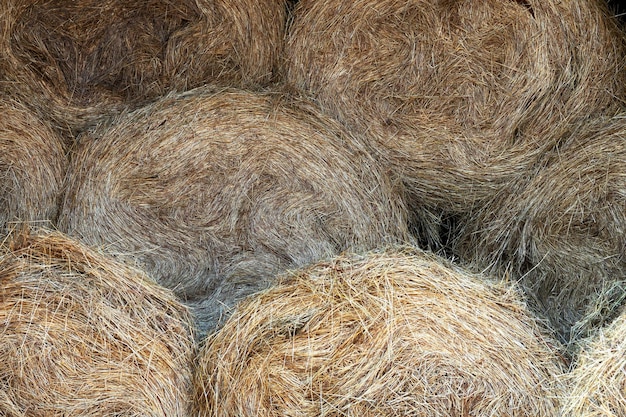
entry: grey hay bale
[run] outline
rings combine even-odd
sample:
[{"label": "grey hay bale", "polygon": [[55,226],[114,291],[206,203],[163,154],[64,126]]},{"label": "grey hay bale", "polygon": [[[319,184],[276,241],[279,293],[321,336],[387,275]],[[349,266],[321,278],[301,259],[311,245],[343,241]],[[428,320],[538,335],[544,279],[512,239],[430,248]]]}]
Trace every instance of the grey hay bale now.
[{"label": "grey hay bale", "polygon": [[109,124],[82,136],[69,170],[67,187],[59,222],[59,229],[144,268],[153,279],[174,291],[194,308],[201,330],[211,330],[238,299],[271,284],[274,274],[283,269],[303,265],[349,248],[364,249],[409,239],[401,186],[395,184],[378,163],[335,122],[323,116],[308,102],[270,93],[255,93],[237,90],[198,89],[184,94],[169,96],[142,109],[121,116]]},{"label": "grey hay bale", "polygon": [[558,416],[561,391],[559,377],[563,371],[557,343],[544,335],[539,324],[527,310],[513,286],[467,273],[430,254],[409,248],[389,248],[364,254],[347,254],[283,275],[279,284],[240,303],[234,313],[221,329],[207,338],[200,352],[196,369],[194,402],[197,416],[471,416]]},{"label": "grey hay bale", "polygon": [[68,163],[62,138],[53,130],[51,126],[21,103],[8,97],[0,97],[0,104],[0,176],[0,230],[11,227],[11,222],[43,222],[50,226],[56,221],[62,185]]},{"label": "grey hay bale", "polygon": [[415,208],[459,212],[490,197],[497,188],[534,163],[536,155],[555,146],[554,134],[573,121],[604,114],[612,114],[625,99],[624,36],[602,2],[593,0],[573,1],[538,0],[520,1],[484,0],[301,0],[296,5],[287,39],[285,77],[290,88],[311,95],[329,112],[355,132],[362,133],[403,177],[413,195]]},{"label": "grey hay bale", "polygon": [[626,313],[622,313],[616,320],[593,336],[581,342],[581,350],[571,372],[564,375],[564,380],[568,389],[563,399],[563,416],[574,417],[617,417],[626,415]]},{"label": "grey hay bale", "polygon": [[559,149],[545,154],[540,163],[517,181],[502,189],[485,206],[472,210],[464,220],[453,249],[461,259],[472,263],[480,270],[488,269],[494,273],[510,273],[516,279],[520,279],[529,296],[534,309],[548,318],[565,341],[573,341],[615,317],[626,296],[626,115],[619,115],[578,124],[565,136]]},{"label": "grey hay bale", "polygon": [[30,104],[48,114],[62,127],[74,133],[97,121],[105,113],[119,110],[127,105],[136,106],[156,98],[173,89],[186,89],[209,83],[225,85],[255,85],[268,83],[272,79],[275,63],[282,44],[286,15],[285,3],[281,0],[182,0],[80,0],[76,1],[54,0],[6,0],[1,4],[0,43],[0,79],[4,88],[21,94]]},{"label": "grey hay bale", "polygon": [[2,244],[0,251],[0,414],[7,417],[88,416],[186,416],[189,411],[192,361],[195,351],[190,317],[185,307],[176,301],[172,293],[149,281],[144,273],[118,263],[59,233],[41,231],[18,233]]}]

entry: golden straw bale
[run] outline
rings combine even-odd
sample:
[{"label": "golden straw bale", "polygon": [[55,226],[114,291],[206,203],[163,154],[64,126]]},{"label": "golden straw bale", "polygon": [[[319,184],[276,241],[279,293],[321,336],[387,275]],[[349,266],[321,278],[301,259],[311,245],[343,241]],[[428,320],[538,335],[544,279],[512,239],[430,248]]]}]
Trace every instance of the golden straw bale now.
[{"label": "golden straw bale", "polygon": [[20,94],[34,106],[42,108],[62,126],[74,132],[96,121],[102,113],[117,110],[126,105],[136,105],[155,98],[172,89],[185,89],[208,83],[247,85],[263,84],[271,80],[278,55],[281,49],[286,17],[286,6],[284,0],[76,0],[2,0],[0,12],[0,79],[5,88]]},{"label": "golden straw bale", "polygon": [[565,379],[568,385],[568,390],[563,401],[563,416],[572,417],[620,417],[626,415],[626,312],[624,312],[612,323],[597,334],[581,343],[582,349],[571,373],[565,374]]},{"label": "golden straw bale", "polygon": [[433,255],[406,247],[381,250],[360,255],[347,254],[283,275],[279,284],[240,303],[234,313],[221,329],[207,338],[200,352],[194,380],[195,386],[194,402],[199,416],[481,416],[558,416],[560,392],[559,377],[564,368],[556,343],[543,334],[538,322],[530,315],[513,287],[462,271]]},{"label": "golden straw bale", "polygon": [[626,97],[626,72],[624,68],[624,35],[601,0],[562,1],[552,0],[509,1],[505,0],[301,0],[296,5],[286,47],[285,77],[291,88],[306,92],[316,98],[324,108],[353,130],[366,136],[401,174],[414,194],[414,205],[461,211],[491,195],[495,187],[517,175],[517,171],[533,164],[538,146],[548,150],[556,144],[550,134],[578,119],[613,113]]},{"label": "golden straw bale", "polygon": [[626,115],[618,115],[572,126],[569,135],[563,137],[560,149],[545,154],[540,164],[500,191],[484,207],[476,208],[464,219],[454,246],[455,253],[462,259],[474,263],[479,270],[490,269],[494,273],[502,274],[506,271],[519,278],[529,294],[535,309],[548,317],[565,340],[574,340],[605,321],[614,317],[616,309],[626,297],[626,260],[624,251],[626,247]]},{"label": "golden straw bale", "polygon": [[0,100],[0,170],[0,230],[4,229],[11,222],[52,222],[56,221],[62,184],[68,164],[62,138],[44,121],[22,104],[12,99],[3,96]]},{"label": "golden straw bale", "polygon": [[58,233],[38,232],[16,234],[0,247],[0,414],[9,417],[86,416],[188,416],[190,403],[192,362],[195,352],[190,318],[186,309],[176,301],[170,291],[157,287],[143,273],[118,263]]},{"label": "golden straw bale", "polygon": [[333,121],[321,115],[310,103],[271,93],[255,93],[236,90],[199,89],[182,94],[169,96],[144,108],[118,117],[109,124],[82,136],[69,169],[67,189],[59,220],[59,229],[142,267],[158,282],[174,291],[196,309],[200,328],[209,329],[215,326],[224,310],[237,299],[268,285],[277,271],[311,262],[349,248],[364,249],[409,239],[406,210],[403,204],[401,186],[397,186],[380,165]]}]

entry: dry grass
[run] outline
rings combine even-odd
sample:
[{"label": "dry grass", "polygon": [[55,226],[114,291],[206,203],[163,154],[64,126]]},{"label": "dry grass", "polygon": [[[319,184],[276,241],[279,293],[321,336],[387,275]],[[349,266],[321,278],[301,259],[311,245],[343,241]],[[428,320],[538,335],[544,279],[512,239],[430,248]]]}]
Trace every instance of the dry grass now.
[{"label": "dry grass", "polygon": [[277,57],[281,49],[286,16],[286,6],[283,0],[181,0],[81,0],[77,1],[55,0],[5,0],[0,7],[0,79],[3,87],[23,96],[33,107],[40,108],[61,126],[75,132],[97,121],[103,113],[119,110],[126,105],[135,106],[157,97],[172,89],[185,89],[208,83],[231,85],[254,85],[266,83],[272,79]]},{"label": "dry grass", "polygon": [[626,103],[625,37],[603,1],[410,0],[300,0],[296,6],[286,49],[286,75],[291,89],[313,95],[326,110],[354,131],[362,135],[403,179],[422,239],[433,248],[450,249],[482,270],[486,268],[510,272],[529,289],[534,308],[549,317],[563,339],[569,339],[572,325],[574,338],[606,319],[622,296],[612,282],[624,278],[624,231],[623,136],[618,126],[579,128],[617,115]]},{"label": "dry grass", "polygon": [[171,293],[149,282],[145,274],[115,262],[58,233],[37,232],[33,234],[20,233],[0,246],[0,414],[9,417],[70,416],[187,416],[190,403],[191,362],[195,351],[189,315],[184,307],[176,301]]},{"label": "dry grass", "polygon": [[218,85],[251,87],[267,84],[275,79],[279,56],[283,48],[288,6],[286,0],[196,0],[204,17],[200,23],[186,28],[169,40],[167,47],[166,64],[166,76],[179,91],[202,85],[209,81]]},{"label": "dry grass", "polygon": [[622,313],[613,323],[583,343],[582,350],[572,371],[564,376],[569,387],[563,402],[563,416],[574,417],[618,417],[626,415],[626,313]]},{"label": "dry grass", "polygon": [[555,343],[545,336],[512,287],[461,271],[432,255],[408,248],[394,248],[362,255],[345,255],[285,274],[275,287],[243,301],[221,330],[208,337],[201,351],[195,379],[195,402],[199,416],[518,416],[558,416],[560,392],[559,377],[563,369]]},{"label": "dry grass", "polygon": [[316,98],[326,110],[356,132],[362,133],[403,177],[413,195],[413,204],[417,211],[462,212],[490,197],[499,186],[510,181],[535,163],[537,155],[557,146],[560,132],[574,121],[615,112],[625,99],[624,37],[602,2],[594,0],[572,1],[432,0],[300,0],[295,8],[286,49],[286,78],[292,89],[306,92]]},{"label": "dry grass", "polygon": [[462,259],[474,262],[479,269],[491,268],[492,272],[500,274],[507,270],[522,281],[536,310],[547,316],[565,340],[576,339],[615,316],[616,310],[626,297],[626,260],[623,255],[626,241],[626,118],[623,114],[612,118],[603,118],[573,127],[569,135],[563,138],[559,151],[546,153],[538,166],[525,173],[525,178],[504,188],[484,207],[474,211],[462,221],[463,227],[456,245],[456,252]]},{"label": "dry grass", "polygon": [[3,96],[0,100],[0,179],[0,230],[6,228],[10,222],[36,222],[55,223],[57,214],[62,183],[68,163],[62,139],[49,125],[19,102]]},{"label": "dry grass", "polygon": [[402,188],[393,183],[378,163],[334,122],[324,117],[307,102],[276,95],[227,90],[202,89],[176,96],[169,96],[145,108],[119,117],[106,126],[82,136],[69,170],[66,196],[59,220],[61,230],[142,267],[159,283],[172,289],[196,309],[200,327],[206,330],[214,327],[226,309],[238,299],[270,284],[275,273],[285,268],[300,266],[349,248],[364,249],[408,239],[406,212],[401,199]]}]

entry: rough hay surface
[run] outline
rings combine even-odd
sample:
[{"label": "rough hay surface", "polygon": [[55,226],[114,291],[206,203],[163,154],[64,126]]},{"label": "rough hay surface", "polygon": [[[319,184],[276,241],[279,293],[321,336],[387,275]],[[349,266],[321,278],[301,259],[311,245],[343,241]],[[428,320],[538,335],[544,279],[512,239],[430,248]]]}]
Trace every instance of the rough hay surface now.
[{"label": "rough hay surface", "polygon": [[195,399],[198,415],[278,416],[558,416],[559,376],[563,369],[554,342],[542,335],[540,328],[521,302],[517,292],[508,285],[487,281],[485,277],[470,275],[449,265],[437,257],[408,248],[396,248],[362,255],[345,255],[285,274],[281,283],[242,302],[221,330],[208,337],[200,353],[195,379]]},{"label": "rough hay surface", "polygon": [[[603,120],[623,111],[626,81],[624,35],[600,0],[558,1],[443,0],[439,1],[301,0],[296,7],[286,49],[288,82],[296,89],[306,91],[351,129],[365,136],[404,180],[417,219],[423,219],[422,238],[435,247],[447,246],[462,229],[458,251],[464,260],[477,261],[479,270],[495,267],[499,274],[509,270],[529,288],[536,308],[549,316],[563,338],[568,340],[571,326],[584,333],[587,324],[577,323],[595,307],[594,292],[608,299],[616,298],[612,282],[624,277],[624,200],[622,136],[617,126],[581,133],[572,132],[596,119]],[[598,316],[610,314],[611,306],[601,301]],[[437,231],[437,214],[444,226]]]},{"label": "rough hay surface", "polygon": [[402,175],[414,194],[415,205],[442,207],[447,210],[460,211],[490,196],[494,187],[509,180],[534,162],[538,146],[549,150],[557,140],[550,135],[575,120],[615,112],[625,99],[624,36],[602,2],[594,0],[572,1],[540,0],[518,1],[486,0],[300,0],[294,11],[286,48],[286,78],[291,87],[314,96],[328,111],[356,132],[363,133]]},{"label": "rough hay surface", "polygon": [[62,139],[49,125],[23,105],[16,101],[5,97],[0,99],[0,181],[0,230],[4,229],[9,222],[52,222],[56,221],[62,184],[68,164]]},{"label": "rough hay surface", "polygon": [[572,371],[564,376],[569,388],[563,402],[563,416],[580,417],[617,417],[626,415],[626,313],[622,313],[611,325],[602,330],[597,334],[585,341]]},{"label": "rough hay surface", "polygon": [[185,308],[176,301],[171,293],[149,282],[145,274],[117,263],[60,234],[39,232],[35,235],[21,234],[2,244],[0,258],[0,414],[7,417],[68,416],[187,416],[189,404],[191,361],[195,352],[189,316]]},{"label": "rough hay surface", "polygon": [[231,90],[218,91],[203,89],[168,97],[138,111],[120,116],[109,125],[82,136],[69,170],[67,189],[59,221],[61,230],[142,267],[157,281],[198,307],[199,323],[202,328],[213,328],[225,308],[241,297],[268,285],[276,272],[289,267],[300,266],[349,248],[364,249],[408,239],[406,212],[401,193],[374,158],[367,153],[334,122],[324,117],[309,103],[269,93],[265,94]]},{"label": "rough hay surface", "polygon": [[616,310],[626,297],[626,260],[623,255],[626,241],[626,115],[619,115],[573,126],[569,134],[564,137],[559,150],[545,154],[539,165],[525,174],[524,178],[504,188],[484,207],[473,211],[462,222],[463,226],[455,246],[455,252],[463,260],[474,262],[479,270],[490,268],[493,273],[501,274],[507,271],[521,280],[537,310],[548,317],[564,339],[573,341],[594,328],[615,317]]},{"label": "rough hay surface", "polygon": [[4,87],[20,93],[35,107],[41,107],[63,127],[78,130],[98,119],[102,113],[154,99],[171,89],[185,89],[208,83],[235,85],[255,85],[269,82],[281,47],[286,17],[286,6],[283,0],[185,0],[181,1],[163,0],[77,0],[6,0],[1,3],[0,42],[0,78]]}]

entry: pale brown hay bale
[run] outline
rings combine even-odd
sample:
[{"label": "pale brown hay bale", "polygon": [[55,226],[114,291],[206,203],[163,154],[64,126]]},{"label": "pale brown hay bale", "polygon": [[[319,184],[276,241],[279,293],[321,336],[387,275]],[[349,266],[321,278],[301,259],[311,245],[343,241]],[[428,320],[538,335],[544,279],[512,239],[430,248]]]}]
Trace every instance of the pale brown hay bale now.
[{"label": "pale brown hay bale", "polygon": [[554,342],[545,336],[520,300],[516,290],[507,284],[464,272],[433,255],[408,248],[394,248],[362,255],[345,255],[285,274],[281,283],[242,302],[221,330],[208,337],[199,355],[195,378],[195,401],[198,415],[285,416],[558,416],[560,386],[556,378],[563,370]]},{"label": "pale brown hay bale", "polygon": [[57,214],[62,183],[68,163],[62,139],[52,128],[23,105],[16,101],[5,97],[0,99],[0,181],[0,230],[4,229],[9,222],[55,222]]},{"label": "pale brown hay bale", "polygon": [[139,265],[161,284],[172,289],[196,309],[200,328],[209,329],[216,325],[225,308],[241,297],[267,286],[277,272],[285,268],[303,265],[349,248],[369,249],[382,244],[408,240],[406,212],[400,193],[379,164],[334,122],[324,117],[309,103],[269,93],[256,93],[234,90],[216,91],[205,89],[165,98],[145,108],[117,118],[108,129],[104,127],[83,137],[69,169],[68,192],[60,215],[59,229]]},{"label": "pale brown hay bale", "polygon": [[563,136],[560,148],[545,154],[533,170],[529,170],[517,181],[504,188],[485,206],[474,210],[462,221],[463,226],[455,245],[455,252],[464,260],[472,262],[481,270],[488,268],[494,273],[510,272],[527,290],[535,309],[548,317],[564,339],[575,339],[615,316],[616,310],[626,297],[626,257],[626,114],[572,126],[570,133]]},{"label": "pale brown hay bale", "polygon": [[3,244],[0,253],[0,414],[11,417],[68,416],[186,416],[189,408],[191,381],[191,363],[195,351],[189,316],[185,308],[176,301],[170,292],[151,283],[143,273],[120,264],[60,234],[40,232],[36,235],[22,234]]},{"label": "pale brown hay bale", "polygon": [[563,400],[563,416],[572,417],[620,417],[626,415],[626,313],[622,313],[615,321],[592,337],[582,343],[582,349],[571,373],[564,375],[568,385],[568,390]]},{"label": "pale brown hay bale", "polygon": [[601,114],[612,114],[625,98],[624,36],[600,0],[565,1],[547,0],[510,1],[496,0],[300,0],[295,8],[286,46],[286,78],[291,87],[314,96],[324,108],[356,132],[364,134],[402,175],[414,194],[414,205],[459,212],[491,196],[494,188],[516,176],[518,171],[532,165],[538,148],[551,149],[557,140],[551,135],[575,120]]},{"label": "pale brown hay bale", "polygon": [[270,82],[281,45],[286,17],[286,6],[282,0],[104,0],[7,0],[1,4],[0,43],[0,72],[4,87],[21,94],[34,106],[41,107],[63,127],[79,130],[97,119],[101,114],[156,98],[171,89],[185,89],[208,83],[231,85],[254,85]]}]

